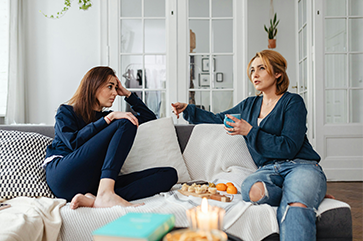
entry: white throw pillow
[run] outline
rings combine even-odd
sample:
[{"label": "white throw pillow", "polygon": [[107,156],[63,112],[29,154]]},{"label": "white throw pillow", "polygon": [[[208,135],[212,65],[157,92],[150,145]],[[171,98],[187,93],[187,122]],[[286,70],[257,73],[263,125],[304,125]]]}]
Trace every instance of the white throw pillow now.
[{"label": "white throw pillow", "polygon": [[190,177],[185,164],[178,142],[174,125],[171,117],[166,118],[162,118],[144,123],[139,126],[133,146],[121,170],[121,174],[125,174],[137,171],[139,171],[154,167],[174,167],[178,173],[178,183],[190,181]]},{"label": "white throw pillow", "polygon": [[258,170],[249,152],[244,139],[242,135],[231,136],[227,134],[223,124],[199,124],[194,127],[186,147],[183,153],[184,159],[191,178],[194,180],[201,180],[212,181],[215,179],[224,179],[232,181],[240,186],[245,178],[256,170]]}]

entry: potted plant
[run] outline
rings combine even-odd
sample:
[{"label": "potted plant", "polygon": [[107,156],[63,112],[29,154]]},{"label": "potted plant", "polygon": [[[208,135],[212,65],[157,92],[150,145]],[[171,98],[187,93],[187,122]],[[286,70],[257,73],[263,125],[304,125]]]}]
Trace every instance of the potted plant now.
[{"label": "potted plant", "polygon": [[275,12],[273,19],[270,19],[270,26],[268,29],[265,24],[264,27],[265,30],[268,34],[268,39],[269,45],[268,43],[268,48],[275,48],[276,46],[276,41],[275,37],[277,33],[277,25],[279,24],[279,20],[277,20],[277,15]]}]

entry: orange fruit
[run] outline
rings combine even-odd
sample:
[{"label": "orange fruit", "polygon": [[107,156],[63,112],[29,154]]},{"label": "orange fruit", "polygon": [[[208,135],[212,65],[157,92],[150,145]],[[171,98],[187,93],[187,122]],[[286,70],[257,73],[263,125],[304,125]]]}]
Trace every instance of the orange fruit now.
[{"label": "orange fruit", "polygon": [[224,183],[219,183],[215,185],[217,186],[216,187],[218,191],[226,191],[227,187]]},{"label": "orange fruit", "polygon": [[228,186],[226,191],[227,191],[228,194],[237,194],[237,188],[236,187],[231,185],[232,186]]},{"label": "orange fruit", "polygon": [[227,187],[230,186],[234,186],[234,184],[230,182],[228,182],[226,183]]}]

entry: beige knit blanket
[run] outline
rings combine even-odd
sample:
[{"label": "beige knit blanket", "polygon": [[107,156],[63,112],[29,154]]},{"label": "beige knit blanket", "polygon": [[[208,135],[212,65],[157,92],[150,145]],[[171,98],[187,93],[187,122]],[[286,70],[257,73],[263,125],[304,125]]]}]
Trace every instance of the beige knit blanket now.
[{"label": "beige knit blanket", "polygon": [[39,198],[20,197],[9,200],[3,202],[11,205],[11,207],[0,211],[0,241],[47,241],[57,240],[62,222],[60,214],[60,208],[66,204],[66,200],[62,199],[52,199],[43,197]]}]

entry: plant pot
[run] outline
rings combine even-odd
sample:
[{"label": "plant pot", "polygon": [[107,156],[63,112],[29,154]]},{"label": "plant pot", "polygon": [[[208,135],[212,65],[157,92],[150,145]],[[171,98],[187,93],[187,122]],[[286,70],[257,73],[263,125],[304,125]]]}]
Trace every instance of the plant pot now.
[{"label": "plant pot", "polygon": [[276,39],[268,39],[268,48],[272,49],[275,48],[276,48]]}]

